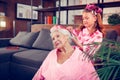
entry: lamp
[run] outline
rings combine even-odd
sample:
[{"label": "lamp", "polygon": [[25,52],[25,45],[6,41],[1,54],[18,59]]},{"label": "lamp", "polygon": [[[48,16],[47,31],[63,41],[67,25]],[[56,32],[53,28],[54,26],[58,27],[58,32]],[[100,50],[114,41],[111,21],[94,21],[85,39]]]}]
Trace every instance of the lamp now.
[{"label": "lamp", "polygon": [[6,24],[7,26],[6,21],[6,16],[0,16],[0,31],[2,31],[6,29]]},{"label": "lamp", "polygon": [[6,28],[6,22],[4,21],[0,21],[0,27],[4,28],[5,26]]}]

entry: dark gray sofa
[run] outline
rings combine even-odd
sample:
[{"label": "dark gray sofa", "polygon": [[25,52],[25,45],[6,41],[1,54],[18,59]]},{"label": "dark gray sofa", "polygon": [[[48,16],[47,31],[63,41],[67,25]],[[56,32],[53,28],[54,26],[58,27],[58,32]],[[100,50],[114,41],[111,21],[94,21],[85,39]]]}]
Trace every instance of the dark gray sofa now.
[{"label": "dark gray sofa", "polygon": [[[39,32],[34,32],[36,33],[30,32],[19,32],[14,38],[10,39],[4,39],[0,40],[0,72],[0,80],[31,80],[34,75],[39,68],[45,58],[48,54],[53,48],[52,41],[50,35],[50,31],[46,29],[43,29]],[[106,38],[117,41],[120,41],[120,39],[117,34],[116,31],[108,31],[106,37]]]},{"label": "dark gray sofa", "polygon": [[[46,29],[43,29],[39,32],[19,32],[16,37],[15,37],[11,39],[6,39],[8,40],[4,39],[0,40],[0,43],[5,44],[1,46],[0,51],[0,80],[31,80],[34,75],[42,63],[43,61],[50,51],[51,50],[53,49],[52,41],[50,35],[50,31]],[[4,41],[5,40],[7,41]]]}]

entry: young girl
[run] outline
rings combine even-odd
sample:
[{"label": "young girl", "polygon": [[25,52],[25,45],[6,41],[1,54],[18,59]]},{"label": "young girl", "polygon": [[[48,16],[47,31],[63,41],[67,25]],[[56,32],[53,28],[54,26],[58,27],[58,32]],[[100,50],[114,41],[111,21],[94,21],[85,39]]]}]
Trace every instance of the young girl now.
[{"label": "young girl", "polygon": [[[100,14],[102,11],[102,9],[92,4],[88,4],[85,8],[82,15],[83,23],[83,25],[79,32],[74,29],[73,31],[72,29],[72,33],[73,33],[75,37],[74,36],[73,40],[78,47],[79,45],[80,49],[81,49],[86,53],[92,55],[94,55],[97,49],[95,48],[99,48],[99,46],[91,45],[89,44],[93,44],[95,42],[102,42],[103,37],[102,28],[102,22],[99,20],[101,20],[101,16]],[[71,32],[70,27],[68,27],[68,28]]]}]

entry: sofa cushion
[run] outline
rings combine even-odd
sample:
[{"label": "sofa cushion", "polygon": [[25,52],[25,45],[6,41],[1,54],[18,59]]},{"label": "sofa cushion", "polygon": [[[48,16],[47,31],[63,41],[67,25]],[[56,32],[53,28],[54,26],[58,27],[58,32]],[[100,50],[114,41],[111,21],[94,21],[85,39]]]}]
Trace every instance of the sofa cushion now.
[{"label": "sofa cushion", "polygon": [[117,39],[118,34],[117,33],[115,30],[110,30],[106,32],[106,38],[112,40],[116,41]]},{"label": "sofa cushion", "polygon": [[32,67],[39,68],[42,63],[46,57],[48,55],[49,51],[41,50],[34,49],[30,49],[30,50],[20,52],[13,54],[12,58],[12,62],[15,63],[22,65],[24,65]]},{"label": "sofa cushion", "polygon": [[50,31],[47,29],[42,29],[39,34],[35,42],[34,42],[32,47],[45,50],[52,50],[53,48],[52,39],[51,41]]},{"label": "sofa cushion", "polygon": [[10,42],[12,45],[24,46],[25,47],[31,48],[33,43],[37,37],[39,33],[40,32],[28,32],[22,31],[18,33],[17,36],[11,39]]},{"label": "sofa cushion", "polygon": [[16,48],[10,47],[6,47],[4,48],[0,48],[0,63],[7,62],[5,61],[10,61],[10,58],[13,53],[23,51],[28,49],[24,48],[20,48],[22,47]]}]

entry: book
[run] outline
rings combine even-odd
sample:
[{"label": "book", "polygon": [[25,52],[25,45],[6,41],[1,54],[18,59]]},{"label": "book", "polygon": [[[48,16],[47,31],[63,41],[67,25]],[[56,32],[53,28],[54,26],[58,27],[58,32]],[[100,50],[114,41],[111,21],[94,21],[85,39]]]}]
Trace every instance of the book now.
[{"label": "book", "polygon": [[56,16],[53,16],[53,24],[56,24]]},{"label": "book", "polygon": [[52,16],[47,16],[47,24],[52,24]]}]

